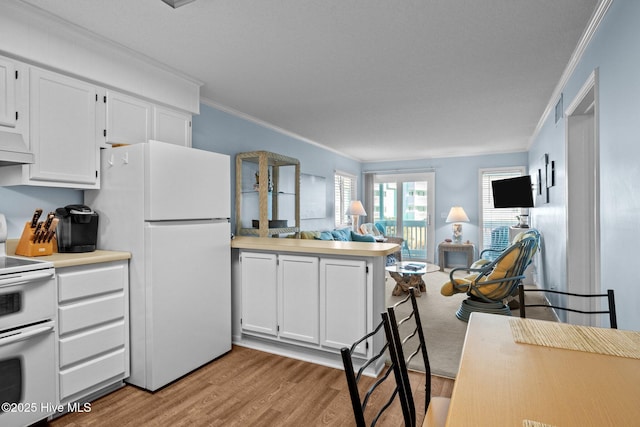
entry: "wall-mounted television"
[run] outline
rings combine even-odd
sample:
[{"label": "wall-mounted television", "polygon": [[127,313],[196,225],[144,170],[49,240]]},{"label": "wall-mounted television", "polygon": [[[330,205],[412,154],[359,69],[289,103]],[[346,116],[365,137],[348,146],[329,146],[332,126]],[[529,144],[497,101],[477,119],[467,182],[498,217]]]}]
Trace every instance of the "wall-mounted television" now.
[{"label": "wall-mounted television", "polygon": [[533,199],[533,193],[531,179],[532,178],[528,175],[518,177],[500,180],[495,180],[491,182],[493,192],[494,208],[528,208],[534,206]]}]

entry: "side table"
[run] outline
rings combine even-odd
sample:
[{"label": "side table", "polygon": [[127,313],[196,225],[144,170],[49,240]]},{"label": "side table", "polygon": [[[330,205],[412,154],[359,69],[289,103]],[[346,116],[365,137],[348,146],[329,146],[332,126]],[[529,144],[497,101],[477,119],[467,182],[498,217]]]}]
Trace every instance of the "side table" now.
[{"label": "side table", "polygon": [[437,267],[432,264],[420,262],[398,262],[385,268],[390,274],[390,276],[397,282],[392,292],[392,296],[399,296],[406,292],[408,292],[410,287],[415,288],[415,296],[420,297],[422,292],[426,292],[426,286],[422,276],[427,273],[437,271]]},{"label": "side table", "polygon": [[470,243],[457,243],[441,242],[438,246],[438,259],[439,263],[440,271],[443,271],[446,265],[446,261],[445,257],[447,252],[462,252],[466,253],[467,257],[467,267],[473,263],[473,259],[475,250],[474,244]]}]

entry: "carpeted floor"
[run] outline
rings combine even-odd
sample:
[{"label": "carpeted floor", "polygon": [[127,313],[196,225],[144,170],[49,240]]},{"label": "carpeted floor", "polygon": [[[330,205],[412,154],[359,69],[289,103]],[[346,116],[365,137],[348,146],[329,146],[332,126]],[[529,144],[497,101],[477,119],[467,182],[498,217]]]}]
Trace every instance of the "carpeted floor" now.
[{"label": "carpeted floor", "polygon": [[[423,276],[428,291],[422,294],[417,300],[426,340],[432,374],[452,378],[456,377],[462,349],[466,332],[467,323],[458,319],[455,314],[462,300],[466,298],[466,294],[459,294],[449,297],[441,296],[440,291],[442,284],[449,280],[449,272],[436,271]],[[545,320],[556,320],[552,310],[545,308],[527,309],[527,317]],[[401,296],[396,297],[391,295],[395,282],[391,278],[387,277],[386,283],[387,307],[404,298]],[[424,366],[421,358],[415,357],[409,368],[424,372]],[[518,311],[514,310],[513,315],[518,317]]]}]

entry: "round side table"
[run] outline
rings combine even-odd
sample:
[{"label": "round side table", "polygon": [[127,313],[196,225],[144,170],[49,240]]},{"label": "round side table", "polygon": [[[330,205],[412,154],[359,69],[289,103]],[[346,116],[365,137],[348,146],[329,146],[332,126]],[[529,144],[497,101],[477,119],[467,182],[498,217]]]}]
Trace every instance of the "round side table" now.
[{"label": "round side table", "polygon": [[391,277],[397,282],[392,292],[392,295],[399,296],[409,291],[410,286],[416,289],[415,293],[416,297],[420,297],[422,292],[426,292],[426,286],[422,276],[429,272],[437,271],[438,267],[432,264],[421,262],[416,262],[408,261],[406,262],[400,262],[386,267],[385,269],[389,272]]}]

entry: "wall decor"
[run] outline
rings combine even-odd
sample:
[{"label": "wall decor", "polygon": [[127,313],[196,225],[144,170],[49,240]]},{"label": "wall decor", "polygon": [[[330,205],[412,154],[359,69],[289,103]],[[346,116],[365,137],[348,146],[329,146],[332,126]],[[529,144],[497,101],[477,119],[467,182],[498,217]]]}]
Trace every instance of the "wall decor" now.
[{"label": "wall decor", "polygon": [[550,188],[555,186],[555,161],[550,161],[549,153],[545,153],[541,158],[542,167],[538,169],[537,184],[538,188],[537,195],[543,203],[549,203],[550,199]]},{"label": "wall decor", "polygon": [[306,174],[302,173],[300,177],[300,195],[301,199],[300,212],[301,219],[321,219],[327,217],[326,210],[326,179],[325,177]]}]

